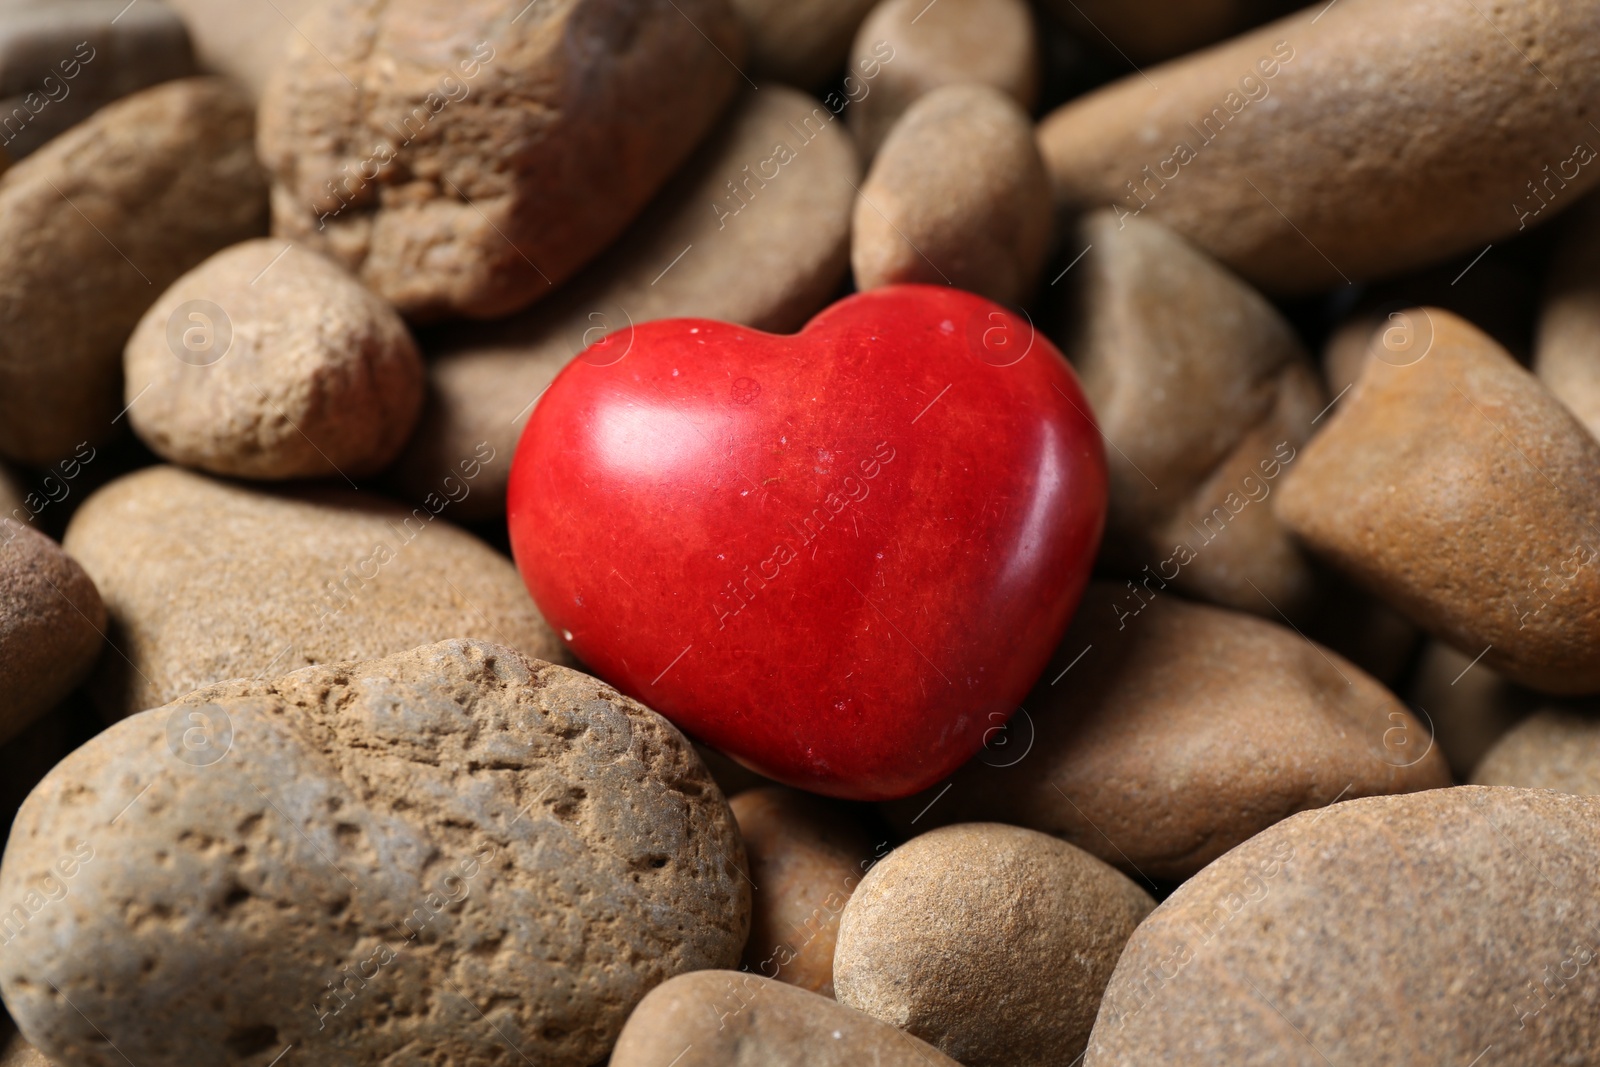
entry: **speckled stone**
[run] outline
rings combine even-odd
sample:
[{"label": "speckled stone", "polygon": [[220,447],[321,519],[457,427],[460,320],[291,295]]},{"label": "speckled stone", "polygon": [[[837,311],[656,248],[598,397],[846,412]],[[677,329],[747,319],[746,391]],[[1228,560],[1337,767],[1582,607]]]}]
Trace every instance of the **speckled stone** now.
[{"label": "speckled stone", "polygon": [[101,652],[107,613],[96,587],[82,567],[48,537],[9,518],[0,518],[0,742],[10,739],[59,702],[85,677]]},{"label": "speckled stone", "polygon": [[1472,776],[1474,784],[1553,790],[1564,793],[1600,796],[1600,719],[1593,708],[1579,709],[1546,708],[1525,719],[1500,738],[1481,761]]}]

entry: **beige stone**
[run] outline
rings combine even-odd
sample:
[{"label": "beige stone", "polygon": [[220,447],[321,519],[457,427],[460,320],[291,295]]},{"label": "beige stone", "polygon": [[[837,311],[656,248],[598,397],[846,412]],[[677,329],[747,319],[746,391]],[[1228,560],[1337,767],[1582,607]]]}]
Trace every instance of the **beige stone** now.
[{"label": "beige stone", "polygon": [[1423,628],[1519,683],[1556,695],[1600,690],[1600,661],[1592,655],[1600,634],[1600,445],[1575,418],[1489,338],[1461,319],[1439,309],[1414,309],[1408,316],[1414,332],[1405,349],[1369,362],[1362,377],[1306,448],[1273,501],[1280,519],[1312,548]]},{"label": "beige stone", "polygon": [[0,334],[0,454],[42,467],[70,456],[80,442],[100,443],[114,436],[123,404],[120,371],[122,346],[143,312],[164,287],[216,250],[258,234],[265,225],[264,186],[252,148],[253,114],[248,98],[234,86],[216,79],[185,79],[150,88],[111,104],[0,176],[0,318],[8,324]]},{"label": "beige stone", "polygon": [[1127,939],[1156,902],[1124,875],[1070,844],[1033,831],[999,824],[974,823],[949,826],[911,839],[872,868],[845,908],[834,967],[839,1002],[902,1028],[969,1067],[1042,1067],[1070,1062],[1082,1053],[1103,991]]},{"label": "beige stone", "polygon": [[758,79],[771,79],[805,89],[817,89],[844,66],[856,30],[873,6],[873,0],[731,0],[744,32],[749,74]]},{"label": "beige stone", "polygon": [[1015,307],[1031,297],[1049,247],[1054,218],[1048,179],[1034,143],[1032,121],[1008,95],[983,84],[965,83],[936,88],[913,103],[894,127],[874,161],[854,207],[851,257],[856,285],[860,291],[896,283],[949,284]]},{"label": "beige stone", "polygon": [[840,917],[851,893],[874,858],[874,843],[868,828],[850,806],[778,785],[744,791],[729,801],[745,845],[753,885],[751,931],[742,962],[750,971],[830,997],[834,996],[833,963]]},{"label": "beige stone", "polygon": [[[0,987],[25,1036],[64,1067],[265,1063],[291,1045],[307,1063],[392,1064],[424,1048],[440,1062],[492,1062],[517,1047],[532,1063],[586,1067],[604,1058],[632,1007],[653,987],[679,972],[732,965],[746,936],[749,900],[738,833],[725,801],[683,736],[661,717],[589,676],[483,642],[448,641],[371,662],[317,666],[273,680],[224,682],[123,721],[80,748],[38,786],[17,818],[0,873],[0,900],[23,902],[28,914],[0,962]],[[40,885],[67,891],[35,908],[27,901]]]},{"label": "beige stone", "polygon": [[1076,230],[1076,248],[1087,251],[1065,277],[1070,308],[1062,348],[1077,370],[1106,440],[1110,487],[1105,556],[1115,567],[1142,578],[1152,574],[1197,597],[1276,619],[1304,608],[1314,596],[1314,576],[1299,546],[1277,521],[1268,502],[1285,471],[1293,467],[1326,400],[1309,357],[1284,318],[1250,286],[1165,227],[1144,218],[1119,221],[1109,210],[1088,215]]},{"label": "beige stone", "polygon": [[1600,249],[1600,202],[1590,197],[1583,207],[1561,222],[1564,233],[1550,267],[1539,319],[1533,370],[1543,384],[1581,420],[1591,433],[1600,436]]},{"label": "beige stone", "polygon": [[676,977],[651,992],[628,1020],[609,1063],[611,1067],[661,1067],[677,1054],[673,1067],[855,1067],[869,1063],[877,1067],[961,1067],[957,1063],[925,1043],[871,1017],[804,989],[744,972],[704,971]]},{"label": "beige stone", "polygon": [[[155,467],[122,477],[91,495],[73,517],[64,543],[99,586],[111,619],[110,639],[116,651],[103,655],[93,686],[101,712],[116,718],[163,704],[205,685],[233,678],[270,677],[308,665],[374,659],[452,637],[493,640],[534,658],[561,659],[562,646],[538,613],[511,561],[449,522],[448,497],[410,509],[371,494],[329,489],[267,492],[170,467]],[[470,479],[457,485],[470,493]]]},{"label": "beige stone", "polygon": [[1258,1067],[1286,1064],[1471,1064],[1475,1058],[1515,1067],[1583,1062],[1600,1035],[1600,983],[1592,981],[1600,909],[1590,888],[1590,873],[1600,865],[1600,799],[1504,788],[1463,787],[1348,802],[1281,822],[1220,859],[1172,893],[1134,933],[1107,988],[1084,1067],[1184,1062]]},{"label": "beige stone", "polygon": [[89,672],[102,648],[107,613],[95,586],[81,566],[48,537],[9,518],[0,518],[0,742],[12,738],[65,697]]},{"label": "beige stone", "polygon": [[132,427],[153,451],[170,461],[224,475],[268,479],[367,476],[380,470],[394,458],[413,428],[423,400],[425,367],[408,330],[395,311],[333,262],[292,242],[261,237],[219,252],[176,281],[144,314],[124,350],[125,394]]},{"label": "beige stone", "polygon": [[850,212],[861,169],[847,130],[814,97],[770,84],[744,98],[723,129],[703,148],[616,247],[552,300],[502,322],[438,330],[428,350],[430,398],[417,433],[395,468],[396,483],[408,497],[420,499],[485,442],[499,458],[485,472],[478,491],[463,505],[463,517],[488,518],[502,514],[514,447],[538,397],[567,362],[610,333],[618,334],[594,360],[625,358],[631,325],[667,317],[706,317],[780,333],[798,329],[838,288],[848,268]]},{"label": "beige stone", "polygon": [[849,109],[850,126],[867,158],[874,156],[895,124],[917,98],[941,86],[966,82],[987,84],[1011,96],[1026,111],[1033,107],[1039,88],[1039,51],[1032,14],[1023,0],[895,0],[881,0],[860,26],[851,49],[851,67],[858,72],[869,70],[874,60],[881,65]]},{"label": "beige stone", "polygon": [[1074,212],[1106,206],[1159,219],[1268,292],[1297,295],[1397,273],[1483,247],[1551,218],[1600,181],[1600,142],[1586,121],[1600,92],[1600,7],[1545,0],[1480,13],[1431,0],[1343,0],[1335,5],[1316,5],[1205,51],[1133,74],[1057,109],[1040,124],[1039,139],[1061,208]]},{"label": "beige stone", "polygon": [[1600,721],[1592,708],[1580,709],[1546,708],[1532,715],[1511,729],[1489,750],[1472,775],[1474,784],[1553,790],[1568,794],[1600,795]]},{"label": "beige stone", "polygon": [[1352,797],[1396,793],[1449,785],[1448,769],[1424,727],[1398,699],[1354,665],[1285,627],[1250,615],[1188,602],[1158,588],[1092,583],[1058,653],[1008,726],[1004,746],[993,743],[955,775],[946,794],[937,787],[890,808],[897,823],[914,828],[955,821],[990,820],[1030,827],[1060,837],[1140,878],[1180,880],[1191,876],[1224,853],[1293,813]]},{"label": "beige stone", "polygon": [[636,0],[552,0],[510,13],[499,0],[468,0],[443,7],[432,0],[336,0],[307,13],[305,36],[296,35],[262,95],[259,146],[271,174],[274,232],[329,254],[409,318],[498,317],[547,295],[613,241],[707,132],[740,81],[741,36],[726,0],[685,0],[665,7]]},{"label": "beige stone", "polygon": [[1408,692],[1408,704],[1427,724],[1456,779],[1465,782],[1497,740],[1544,702],[1539,696],[1513,684],[1472,656],[1461,652],[1440,641],[1429,640],[1419,659]]}]

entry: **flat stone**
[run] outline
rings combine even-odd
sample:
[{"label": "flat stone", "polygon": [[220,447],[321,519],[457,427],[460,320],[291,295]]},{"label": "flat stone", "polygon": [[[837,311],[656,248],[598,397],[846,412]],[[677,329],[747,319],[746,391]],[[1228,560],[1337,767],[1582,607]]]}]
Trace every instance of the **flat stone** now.
[{"label": "flat stone", "polygon": [[0,741],[9,740],[64,698],[87,674],[101,652],[107,615],[100,596],[85,570],[50,538],[12,519],[0,517],[0,695]]}]

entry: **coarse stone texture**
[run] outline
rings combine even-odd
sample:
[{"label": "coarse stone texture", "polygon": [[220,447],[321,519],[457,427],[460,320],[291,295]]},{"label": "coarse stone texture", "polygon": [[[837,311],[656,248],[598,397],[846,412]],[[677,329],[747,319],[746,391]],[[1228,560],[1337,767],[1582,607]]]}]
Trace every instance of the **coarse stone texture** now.
[{"label": "coarse stone texture", "polygon": [[217,249],[259,234],[265,227],[265,186],[252,147],[253,105],[239,88],[214,77],[167,82],[109,105],[0,175],[0,455],[44,467],[71,455],[79,442],[101,443],[120,429],[113,421],[122,409],[121,355],[124,342],[156,294]]},{"label": "coarse stone texture", "polygon": [[772,84],[743,97],[728,119],[615,247],[549,301],[501,322],[442,328],[425,335],[430,397],[416,433],[395,467],[394,482],[408,498],[421,499],[484,444],[496,455],[460,511],[464,519],[503,516],[512,454],[535,403],[562,367],[593,344],[615,334],[588,358],[601,362],[625,358],[633,325],[667,317],[704,317],[781,333],[797,329],[835,294],[848,269],[851,206],[860,177],[858,156],[847,130],[814,97]]},{"label": "coarse stone texture", "polygon": [[414,509],[346,490],[263,491],[171,467],[154,467],[125,476],[92,494],[73,517],[64,543],[98,585],[110,615],[113,650],[102,656],[92,687],[101,712],[114,718],[159,706],[200,687],[232,678],[272,676],[308,665],[374,659],[452,637],[495,640],[531,657],[561,662],[566,654],[528,596],[512,562],[442,517],[451,501],[441,497]]},{"label": "coarse stone texture", "polygon": [[748,73],[758,79],[769,79],[815,91],[844,65],[857,28],[874,5],[875,0],[731,0],[745,34]]},{"label": "coarse stone texture", "polygon": [[869,1062],[876,1067],[961,1067],[957,1063],[920,1040],[874,1018],[804,989],[744,972],[704,971],[676,977],[651,992],[629,1018],[610,1061],[610,1067],[659,1067],[678,1050],[679,1058],[671,1067],[858,1067]]},{"label": "coarse stone texture", "polygon": [[998,824],[972,823],[945,827],[910,840],[873,867],[845,907],[834,965],[838,1000],[910,1032],[968,1067],[1042,1067],[1069,1062],[1083,1052],[1101,995],[1127,939],[1156,904],[1151,896],[1121,873],[1073,845],[1030,830]]},{"label": "coarse stone texture", "polygon": [[1422,790],[1450,784],[1449,771],[1423,726],[1398,699],[1356,666],[1285,627],[1250,615],[1181,600],[1156,586],[1092,583],[1057,654],[1020,710],[977,757],[955,774],[948,792],[934,801],[937,788],[888,809],[902,828],[921,811],[916,827],[955,821],[990,820],[1030,827],[1064,839],[1130,873],[1156,879],[1186,879],[1236,845],[1296,812],[1352,797]]},{"label": "coarse stone texture", "polygon": [[1600,721],[1592,707],[1583,709],[1546,708],[1525,719],[1500,738],[1479,764],[1471,777],[1475,784],[1554,790],[1565,794],[1600,795]]},{"label": "coarse stone texture", "polygon": [[301,241],[341,262],[409,318],[500,317],[546,295],[613,241],[708,131],[740,82],[741,35],[726,0],[550,0],[518,11],[496,0],[466,0],[445,6],[430,0],[333,0],[306,15],[307,33],[290,38],[287,55],[270,79],[261,103],[260,153],[272,176],[274,233]]},{"label": "coarse stone texture", "polygon": [[[633,1006],[655,985],[683,971],[732,965],[746,936],[749,902],[737,829],[722,796],[682,735],[662,718],[591,677],[483,642],[447,641],[371,662],[316,666],[274,680],[223,682],[123,721],[77,750],[35,789],[19,816],[0,868],[0,901],[21,902],[25,918],[0,963],[0,988],[24,1035],[64,1067],[265,1063],[291,1044],[316,1063],[370,1065],[404,1062],[505,1062],[507,1043],[538,1064],[586,1067],[605,1057]],[[32,906],[39,887],[65,886],[65,896]]]},{"label": "coarse stone texture", "polygon": [[95,585],[81,566],[50,538],[9,518],[0,518],[0,741],[10,740],[64,698],[89,672],[102,648],[107,612]]},{"label": "coarse stone texture", "polygon": [[1068,274],[1069,297],[1063,351],[1074,364],[1106,439],[1110,489],[1105,558],[1117,569],[1140,576],[1155,574],[1193,596],[1275,619],[1307,607],[1316,581],[1301,548],[1276,519],[1267,500],[1314,430],[1312,421],[1327,404],[1315,369],[1291,327],[1252,287],[1159,223],[1098,211],[1082,220],[1074,237],[1087,254]]},{"label": "coarse stone texture", "polygon": [[1600,202],[1591,196],[1580,208],[1561,220],[1564,233],[1549,269],[1543,303],[1540,311],[1533,370],[1543,384],[1580,419],[1590,432],[1600,437],[1600,246]]},{"label": "coarse stone texture", "polygon": [[[941,0],[932,6],[920,0],[881,0],[860,26],[851,49],[852,70],[877,69],[878,75],[867,83],[865,95],[850,104],[849,125],[867,158],[874,156],[898,120],[919,97],[941,86],[969,82],[989,85],[1011,96],[1025,110],[1032,110],[1039,88],[1039,49],[1032,13],[1023,0]],[[875,59],[881,67],[870,67]]]},{"label": "coarse stone texture", "polygon": [[[1103,206],[1156,217],[1268,292],[1297,295],[1393,275],[1495,242],[1555,215],[1600,181],[1588,120],[1600,98],[1600,5],[1538,0],[1481,14],[1438,0],[1345,0],[1325,10],[1318,4],[1217,46],[1135,74],[1063,105],[1043,120],[1038,135],[1061,209],[1074,213]],[[1528,183],[1547,181],[1549,191],[1537,196]]]},{"label": "coarse stone texture", "polygon": [[1278,517],[1311,548],[1422,627],[1513,680],[1548,694],[1576,694],[1600,689],[1600,566],[1600,445],[1581,423],[1494,342],[1464,320],[1438,309],[1412,309],[1415,336],[1400,359],[1374,359],[1292,468],[1274,500]]},{"label": "coarse stone texture", "polygon": [[1134,933],[1105,992],[1084,1067],[1177,1062],[1238,1065],[1396,1063],[1469,1064],[1492,1045],[1495,1063],[1518,1067],[1584,1062],[1600,1037],[1600,984],[1592,980],[1600,931],[1600,906],[1589,886],[1600,859],[1600,799],[1528,790],[1469,786],[1348,802],[1283,821],[1221,858],[1166,899]]},{"label": "coarse stone texture", "polygon": [[914,102],[895,126],[874,161],[855,204],[851,255],[856,286],[860,291],[895,283],[949,284],[1013,306],[1032,297],[1054,228],[1049,182],[1035,145],[1031,119],[1009,96],[984,84],[964,83],[937,88]]},{"label": "coarse stone texture", "polygon": [[262,479],[365,476],[379,471],[394,458],[413,428],[423,400],[425,370],[405,322],[385,303],[327,258],[284,240],[259,238],[219,252],[176,281],[145,313],[124,350],[125,392],[131,424],[152,451],[173,462],[219,474]]},{"label": "coarse stone texture", "polygon": [[869,827],[861,821],[858,808],[777,785],[748,790],[729,800],[746,847],[753,888],[750,938],[745,948],[744,965],[755,973],[832,997],[834,952],[841,915],[852,892],[874,857],[874,844]]}]

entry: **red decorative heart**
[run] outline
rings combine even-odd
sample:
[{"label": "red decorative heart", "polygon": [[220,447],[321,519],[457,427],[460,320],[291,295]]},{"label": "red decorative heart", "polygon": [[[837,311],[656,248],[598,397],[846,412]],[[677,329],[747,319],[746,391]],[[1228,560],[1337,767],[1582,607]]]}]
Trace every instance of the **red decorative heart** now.
[{"label": "red decorative heart", "polygon": [[905,796],[935,783],[973,755],[1011,716],[1060,639],[1089,574],[1104,522],[1107,476],[1100,438],[1074,374],[1058,351],[1024,319],[975,295],[941,287],[899,286],[853,296],[822,312],[796,336],[777,336],[709,320],[662,320],[612,333],[567,366],[541,399],[519,443],[510,482],[508,523],[518,565],[542,613],[594,672],[762,774],[816,792],[864,800]]}]

